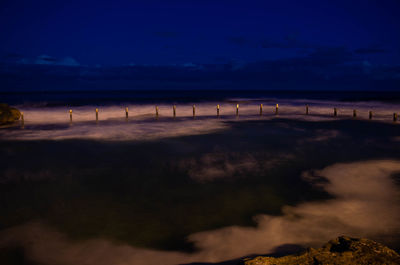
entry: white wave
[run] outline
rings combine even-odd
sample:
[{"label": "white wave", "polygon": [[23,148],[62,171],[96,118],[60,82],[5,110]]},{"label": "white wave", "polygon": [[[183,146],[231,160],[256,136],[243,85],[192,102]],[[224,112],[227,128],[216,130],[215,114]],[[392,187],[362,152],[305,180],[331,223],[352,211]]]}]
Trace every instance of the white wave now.
[{"label": "white wave", "polygon": [[211,231],[200,232],[189,236],[189,240],[193,242],[200,250],[195,253],[191,254],[174,251],[159,251],[133,247],[108,241],[104,239],[95,239],[78,242],[70,240],[66,236],[42,223],[36,222],[10,228],[0,233],[0,247],[12,244],[23,245],[29,258],[45,264],[120,265],[145,265],[162,264],[167,265],[182,264],[194,262],[218,262],[256,253],[262,254],[272,252],[278,247],[285,244],[298,244],[306,246],[317,246],[328,240],[343,234],[356,237],[368,237],[374,239],[381,239],[387,244],[392,236],[400,230],[400,211],[399,190],[391,177],[392,174],[400,172],[400,161],[391,160],[369,161],[344,164],[336,164],[314,173],[305,172],[303,177],[329,193],[335,197],[327,201],[303,203],[293,207],[285,207],[283,216],[260,215],[255,217],[257,227],[247,227],[233,226]]},{"label": "white wave", "polygon": [[[236,103],[224,102],[220,104],[219,118],[217,118],[217,102],[195,103],[195,111],[196,119],[193,119],[193,104],[189,103],[176,105],[176,116],[174,120],[172,105],[160,104],[158,120],[156,118],[154,105],[146,104],[141,104],[122,106],[85,106],[72,108],[72,124],[70,120],[70,108],[64,107],[21,107],[24,114],[23,130],[18,130],[18,125],[14,126],[15,130],[0,130],[0,138],[5,139],[30,140],[49,139],[53,140],[62,139],[74,139],[81,138],[103,140],[136,140],[206,133],[228,128],[226,121],[267,120],[278,118],[312,121],[324,121],[333,119],[333,108],[336,107],[338,111],[337,119],[346,118],[351,118],[353,114],[353,109],[357,109],[357,118],[366,120],[369,116],[369,110],[373,111],[373,122],[393,122],[393,113],[400,111],[400,105],[378,103],[380,102],[360,102],[354,103],[344,102],[309,100],[287,100],[275,101],[279,106],[278,115],[275,115],[276,105],[270,101],[263,106],[263,116],[260,115],[259,101],[249,100],[239,104],[239,116],[236,116]],[[128,121],[125,120],[125,107],[128,107],[129,115]],[[309,115],[305,115],[305,104],[309,104]],[[97,124],[95,111],[97,107],[99,111]]]}]

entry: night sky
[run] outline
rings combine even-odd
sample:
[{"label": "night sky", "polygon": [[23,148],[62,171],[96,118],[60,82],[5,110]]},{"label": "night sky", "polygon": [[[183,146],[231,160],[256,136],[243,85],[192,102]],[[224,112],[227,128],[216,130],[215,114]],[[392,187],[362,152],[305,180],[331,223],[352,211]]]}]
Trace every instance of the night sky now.
[{"label": "night sky", "polygon": [[3,0],[0,4],[0,83],[2,91],[41,89],[161,89],[209,88],[240,89],[248,88],[261,89],[355,89],[391,90],[400,88],[400,2],[396,0],[382,1],[299,1],[295,0],[277,1],[126,1],[14,1]]}]

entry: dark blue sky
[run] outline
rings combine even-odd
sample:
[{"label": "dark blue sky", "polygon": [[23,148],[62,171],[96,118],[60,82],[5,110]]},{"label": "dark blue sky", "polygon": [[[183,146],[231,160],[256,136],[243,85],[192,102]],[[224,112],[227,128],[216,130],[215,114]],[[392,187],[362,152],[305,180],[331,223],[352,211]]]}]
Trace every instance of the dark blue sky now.
[{"label": "dark blue sky", "polygon": [[212,63],[231,61],[248,62],[300,56],[308,53],[313,49],[327,47],[344,47],[351,51],[356,50],[360,51],[360,57],[378,63],[398,63],[400,58],[400,1],[300,1],[294,0],[268,1],[143,1],[12,1],[2,0],[0,11],[0,50],[3,56],[15,54],[30,59],[45,55],[59,59],[72,58],[77,62],[84,65],[163,64]]},{"label": "dark blue sky", "polygon": [[[28,66],[41,73],[43,82],[48,82],[48,70],[39,70],[34,66],[73,67],[81,69],[65,70],[71,75],[105,76],[111,73],[103,68],[172,66],[195,69],[209,72],[211,67],[231,71],[245,69],[244,79],[262,71],[268,76],[276,77],[276,69],[289,79],[307,73],[303,79],[330,79],[338,77],[354,79],[354,75],[362,74],[363,78],[400,80],[400,0],[362,1],[302,1],[292,0],[270,1],[188,1],[32,1],[2,0],[0,4],[0,65],[0,80],[4,86],[21,87],[14,82],[12,75],[27,75]],[[156,77],[161,70],[152,68],[150,72]],[[132,75],[126,72],[124,77],[112,77],[129,79]],[[274,84],[286,77],[282,74]],[[231,78],[223,73],[224,78]],[[120,85],[130,87],[134,85]]]}]

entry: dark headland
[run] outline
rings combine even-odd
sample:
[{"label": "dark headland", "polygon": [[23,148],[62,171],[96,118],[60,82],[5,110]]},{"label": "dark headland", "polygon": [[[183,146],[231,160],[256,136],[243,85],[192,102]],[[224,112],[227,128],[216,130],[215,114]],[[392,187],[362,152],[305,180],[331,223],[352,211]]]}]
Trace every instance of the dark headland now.
[{"label": "dark headland", "polygon": [[393,250],[381,244],[371,240],[362,238],[360,239],[342,236],[328,242],[328,243],[318,249],[309,248],[301,254],[284,256],[279,258],[264,256],[260,256],[253,258],[243,259],[243,265],[279,265],[298,264],[313,265],[318,264],[322,265],[357,264],[400,264],[400,255]]}]

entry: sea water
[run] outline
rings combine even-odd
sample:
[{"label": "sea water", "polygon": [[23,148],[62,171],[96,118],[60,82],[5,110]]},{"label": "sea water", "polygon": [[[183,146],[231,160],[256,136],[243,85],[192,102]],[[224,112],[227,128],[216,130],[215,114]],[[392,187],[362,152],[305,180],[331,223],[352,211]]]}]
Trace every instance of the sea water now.
[{"label": "sea water", "polygon": [[[307,94],[227,93],[163,93],[153,96],[149,93],[126,93],[102,92],[95,102],[89,93],[49,94],[46,98],[34,93],[22,100],[23,95],[7,95],[8,101],[24,112],[24,121],[0,128],[0,212],[0,246],[7,257],[16,253],[21,258],[42,264],[179,264],[224,262],[255,254],[288,253],[310,246],[317,246],[340,235],[371,238],[399,250],[400,212],[399,205],[400,130],[392,115],[400,110],[396,97],[376,97],[365,94]],[[333,117],[333,108],[337,108],[338,116]],[[309,105],[309,115],[305,114],[305,105]],[[155,115],[155,106],[159,107],[159,116]],[[373,119],[369,120],[369,111],[373,111]],[[129,111],[128,120],[125,115],[126,106]],[[353,109],[357,109],[357,117],[353,117]],[[99,111],[97,122],[95,112],[97,107]],[[172,105],[177,108],[174,118]],[[264,109],[260,116],[260,103]],[[217,104],[221,110],[217,117]],[[197,108],[193,117],[193,105]]]}]

